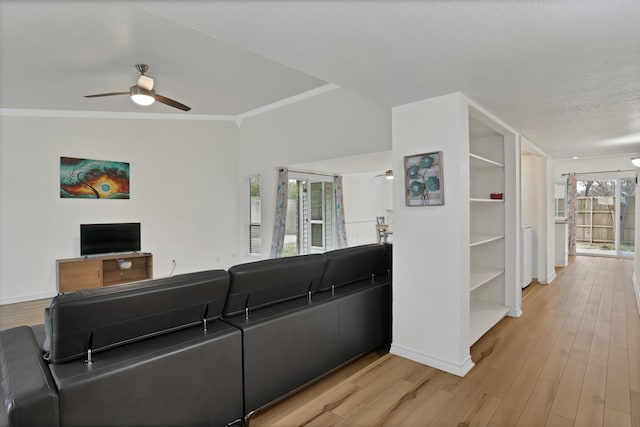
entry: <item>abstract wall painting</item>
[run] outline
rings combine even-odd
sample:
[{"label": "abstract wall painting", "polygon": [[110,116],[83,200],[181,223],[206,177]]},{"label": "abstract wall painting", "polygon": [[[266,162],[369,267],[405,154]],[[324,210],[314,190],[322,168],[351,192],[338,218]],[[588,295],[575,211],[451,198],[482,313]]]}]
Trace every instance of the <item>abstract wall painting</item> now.
[{"label": "abstract wall painting", "polygon": [[60,157],[60,198],[122,199],[130,199],[129,184],[130,172],[129,163],[121,162],[64,157]]},{"label": "abstract wall painting", "polygon": [[435,206],[444,205],[444,196],[442,170],[442,151],[405,156],[404,160],[405,166],[405,196],[406,206]]}]

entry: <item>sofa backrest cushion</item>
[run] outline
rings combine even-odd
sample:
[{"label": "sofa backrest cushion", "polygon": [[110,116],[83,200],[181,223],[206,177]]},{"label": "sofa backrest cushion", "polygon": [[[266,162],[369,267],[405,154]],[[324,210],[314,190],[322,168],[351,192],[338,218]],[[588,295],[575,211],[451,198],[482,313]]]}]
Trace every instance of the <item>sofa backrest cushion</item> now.
[{"label": "sofa backrest cushion", "polygon": [[271,259],[233,266],[229,269],[230,281],[230,288],[224,311],[224,316],[232,316],[243,312],[247,309],[252,310],[307,295],[309,291],[314,291],[319,284],[326,264],[326,258],[321,254],[306,255]]},{"label": "sofa backrest cushion", "polygon": [[229,286],[229,276],[225,270],[211,270],[134,283],[61,294],[53,298],[45,317],[45,356],[51,363],[59,363],[85,357],[89,347],[95,352],[202,323],[205,317],[211,321],[221,316]]},{"label": "sofa backrest cushion", "polygon": [[372,274],[378,275],[387,273],[390,268],[388,264],[390,260],[387,251],[392,249],[390,245],[380,244],[371,244],[351,247],[325,252],[327,263],[325,271],[321,282],[318,291],[325,291],[331,289],[332,285],[338,287],[365,280],[371,280]]}]

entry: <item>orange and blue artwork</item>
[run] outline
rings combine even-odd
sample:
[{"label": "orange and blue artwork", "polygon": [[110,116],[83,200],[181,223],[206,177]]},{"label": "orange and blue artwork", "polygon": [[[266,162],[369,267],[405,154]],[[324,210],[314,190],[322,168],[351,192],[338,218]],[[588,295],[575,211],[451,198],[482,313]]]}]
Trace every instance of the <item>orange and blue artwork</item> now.
[{"label": "orange and blue artwork", "polygon": [[74,158],[68,157],[60,157],[60,198],[125,199],[129,199],[129,163],[121,162]]}]

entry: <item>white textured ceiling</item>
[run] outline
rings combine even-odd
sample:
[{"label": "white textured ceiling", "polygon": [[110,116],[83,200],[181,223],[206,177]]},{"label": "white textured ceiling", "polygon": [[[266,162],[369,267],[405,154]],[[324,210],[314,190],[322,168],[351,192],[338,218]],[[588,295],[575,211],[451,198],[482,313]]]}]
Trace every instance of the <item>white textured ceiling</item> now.
[{"label": "white textured ceiling", "polygon": [[14,1],[1,0],[0,105],[6,108],[43,108],[82,110],[139,111],[122,99],[84,100],[82,94],[125,89],[135,81],[134,62],[148,62],[160,93],[191,105],[195,114],[237,114],[330,82],[359,93],[389,107],[456,91],[463,92],[508,123],[555,158],[640,154],[640,0],[390,1],[159,1],[87,3]]}]

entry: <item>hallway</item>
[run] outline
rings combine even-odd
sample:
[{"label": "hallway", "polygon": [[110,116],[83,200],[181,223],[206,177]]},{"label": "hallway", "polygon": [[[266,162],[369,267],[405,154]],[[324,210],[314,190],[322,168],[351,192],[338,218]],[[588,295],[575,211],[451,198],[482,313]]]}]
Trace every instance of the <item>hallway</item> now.
[{"label": "hallway", "polygon": [[535,284],[525,294],[522,317],[504,319],[474,345],[471,353],[476,366],[465,378],[460,378],[393,355],[370,355],[252,418],[249,426],[367,426],[378,425],[401,426],[591,426],[640,426],[640,319],[632,286],[633,261],[613,258],[572,256],[569,266],[559,271],[551,286]]}]

